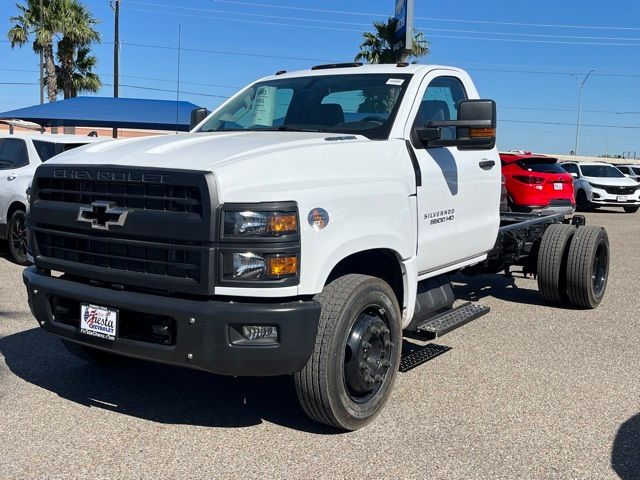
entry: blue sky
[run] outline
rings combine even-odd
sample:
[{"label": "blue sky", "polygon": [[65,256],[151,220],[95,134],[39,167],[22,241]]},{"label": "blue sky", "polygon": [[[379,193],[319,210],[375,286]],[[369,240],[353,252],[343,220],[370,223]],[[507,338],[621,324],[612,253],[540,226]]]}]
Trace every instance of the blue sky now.
[{"label": "blue sky", "polygon": [[[553,153],[567,153],[574,148],[578,83],[570,74],[582,74],[597,69],[584,87],[580,154],[595,154],[640,151],[640,54],[640,3],[630,0],[612,2],[540,0],[533,2],[416,0],[416,24],[431,42],[432,53],[423,63],[451,64],[469,69],[483,97],[496,99],[499,107],[499,143],[501,149],[522,149]],[[294,70],[329,61],[351,61],[364,32],[374,20],[393,13],[395,0],[321,0],[121,0],[121,97],[176,99],[178,25],[181,24],[181,99],[211,108],[251,80],[282,69]],[[12,51],[7,42],[0,42],[0,111],[38,103],[38,85],[5,85],[9,82],[36,83],[38,59],[29,45]],[[98,69],[105,84],[112,84],[113,13],[107,0],[84,1],[99,20],[104,43],[94,48],[100,62]],[[3,35],[9,27],[8,17],[16,11],[14,0],[0,0]],[[100,95],[111,95],[112,87],[105,86]]]}]

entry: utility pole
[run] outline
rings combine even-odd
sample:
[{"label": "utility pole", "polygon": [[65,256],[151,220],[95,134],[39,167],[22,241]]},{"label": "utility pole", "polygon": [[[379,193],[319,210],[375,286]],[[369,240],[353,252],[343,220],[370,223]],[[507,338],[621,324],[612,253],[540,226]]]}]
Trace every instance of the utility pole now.
[{"label": "utility pole", "polygon": [[[42,46],[40,47],[39,58],[40,61],[39,66],[39,78],[40,82],[39,83],[40,87],[39,91],[40,97],[40,104],[44,104],[44,69],[43,65],[44,61],[43,52]],[[40,29],[44,28],[43,27],[43,0],[39,0],[39,15]]]},{"label": "utility pole", "polygon": [[[111,5],[115,13],[114,30],[114,79],[113,79],[114,95],[113,93],[114,98],[118,98],[119,94],[119,28],[120,0],[113,0]],[[113,127],[113,138],[118,138],[118,131],[117,127]]]},{"label": "utility pole", "polygon": [[575,151],[574,149],[575,156],[579,156],[579,143],[581,120],[582,96],[584,86],[592,73],[596,71],[593,68],[586,76],[582,81],[576,74],[571,75],[578,80],[579,93],[578,102],[578,115],[576,128]]}]

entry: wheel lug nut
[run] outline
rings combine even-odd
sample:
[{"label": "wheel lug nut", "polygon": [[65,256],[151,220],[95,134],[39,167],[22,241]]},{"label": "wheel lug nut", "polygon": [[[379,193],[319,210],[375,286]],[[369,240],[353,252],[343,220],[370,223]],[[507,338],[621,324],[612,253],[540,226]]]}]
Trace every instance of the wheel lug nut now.
[{"label": "wheel lug nut", "polygon": [[363,343],[362,341],[362,346],[365,351],[372,346],[371,345],[369,342],[365,341]]},{"label": "wheel lug nut", "polygon": [[385,343],[385,347],[393,348],[394,347],[394,343],[392,341],[388,340],[386,340]]},{"label": "wheel lug nut", "polygon": [[367,362],[363,361],[362,360],[359,364],[359,368],[362,370],[366,370],[368,367]]},{"label": "wheel lug nut", "polygon": [[376,326],[372,326],[370,329],[370,332],[374,335],[379,335],[381,333],[381,329],[380,328]]},{"label": "wheel lug nut", "polygon": [[375,383],[381,383],[384,379],[384,377],[383,376],[378,374],[379,375],[375,375],[374,379]]},{"label": "wheel lug nut", "polygon": [[381,362],[381,366],[387,368],[391,366],[391,362],[389,360],[385,359]]}]

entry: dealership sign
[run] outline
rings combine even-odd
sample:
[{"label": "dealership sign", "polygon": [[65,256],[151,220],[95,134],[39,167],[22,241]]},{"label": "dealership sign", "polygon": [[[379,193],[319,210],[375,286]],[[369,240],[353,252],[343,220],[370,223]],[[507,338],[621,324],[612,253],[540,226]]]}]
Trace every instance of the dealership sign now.
[{"label": "dealership sign", "polygon": [[395,41],[404,45],[405,50],[411,50],[413,41],[414,19],[414,0],[396,0],[395,13],[395,18],[398,19],[398,23]]}]

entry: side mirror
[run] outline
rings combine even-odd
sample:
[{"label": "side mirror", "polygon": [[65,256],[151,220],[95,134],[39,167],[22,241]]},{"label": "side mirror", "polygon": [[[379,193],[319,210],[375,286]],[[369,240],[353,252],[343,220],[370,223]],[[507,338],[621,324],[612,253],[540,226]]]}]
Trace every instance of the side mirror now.
[{"label": "side mirror", "polygon": [[[497,124],[496,103],[492,100],[466,100],[459,103],[457,120],[429,121],[425,127],[415,129],[415,137],[425,148],[434,147],[446,147],[455,146],[462,150],[492,150],[496,144],[496,128]],[[456,128],[456,139],[442,139],[442,128]]]},{"label": "side mirror", "polygon": [[577,173],[573,172],[570,173],[571,177],[576,178],[578,178],[579,177]]},{"label": "side mirror", "polygon": [[192,130],[206,118],[210,113],[208,109],[204,108],[198,108],[191,111],[190,124],[190,130]]}]

